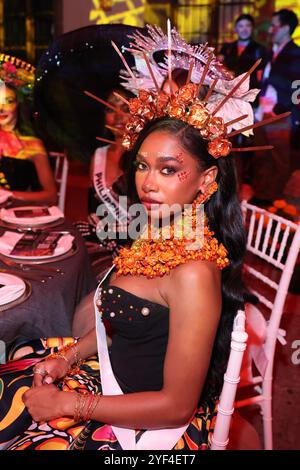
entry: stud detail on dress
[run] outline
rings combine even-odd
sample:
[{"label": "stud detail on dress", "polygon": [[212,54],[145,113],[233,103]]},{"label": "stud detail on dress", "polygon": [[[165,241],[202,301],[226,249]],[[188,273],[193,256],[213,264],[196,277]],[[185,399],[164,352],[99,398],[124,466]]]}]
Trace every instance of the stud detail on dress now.
[{"label": "stud detail on dress", "polygon": [[115,312],[110,312],[110,316],[111,318],[115,317]]},{"label": "stud detail on dress", "polygon": [[143,316],[148,316],[150,313],[150,309],[146,307],[142,308],[141,312]]},{"label": "stud detail on dress", "polygon": [[108,292],[109,294],[113,294],[113,289],[109,289]]}]

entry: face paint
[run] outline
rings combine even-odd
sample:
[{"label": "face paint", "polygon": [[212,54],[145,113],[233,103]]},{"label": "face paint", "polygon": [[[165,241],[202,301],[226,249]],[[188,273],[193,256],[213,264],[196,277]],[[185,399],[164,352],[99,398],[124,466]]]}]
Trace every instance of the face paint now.
[{"label": "face paint", "polygon": [[8,87],[4,86],[5,87],[1,87],[0,100],[0,129],[7,131],[12,131],[15,127],[17,119],[17,100],[15,92]]},{"label": "face paint", "polygon": [[179,173],[178,174],[178,178],[180,182],[186,181],[189,177],[191,174],[191,172],[189,171],[184,171]]},{"label": "face paint", "polygon": [[184,162],[184,160],[182,154],[182,153],[178,153],[175,157],[177,161],[181,164],[185,163]]}]

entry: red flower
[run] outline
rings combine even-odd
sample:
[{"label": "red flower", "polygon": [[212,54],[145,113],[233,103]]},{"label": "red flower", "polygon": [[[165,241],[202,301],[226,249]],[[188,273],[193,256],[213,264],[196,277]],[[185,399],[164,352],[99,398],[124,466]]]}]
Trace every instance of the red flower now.
[{"label": "red flower", "polygon": [[10,62],[5,62],[2,67],[5,72],[9,74],[15,74],[17,72],[17,68]]}]

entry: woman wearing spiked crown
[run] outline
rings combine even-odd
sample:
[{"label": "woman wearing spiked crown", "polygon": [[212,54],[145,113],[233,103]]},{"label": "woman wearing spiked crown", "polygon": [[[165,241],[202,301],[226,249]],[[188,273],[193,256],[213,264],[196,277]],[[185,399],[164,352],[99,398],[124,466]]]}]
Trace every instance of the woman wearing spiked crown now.
[{"label": "woman wearing spiked crown", "polygon": [[[227,127],[222,118],[210,111],[206,105],[209,97],[201,101],[196,97],[212,62],[207,59],[199,85],[188,83],[170,96],[160,91],[139,90],[139,97],[128,101],[131,114],[123,140],[124,147],[131,149],[131,164],[127,177],[133,188],[132,199],[142,204],[149,222],[131,246],[122,250],[95,295],[96,326],[86,336],[49,356],[50,341],[38,342],[39,360],[32,354],[21,360],[2,367],[1,379],[3,391],[0,403],[0,419],[6,424],[0,433],[2,449],[204,449],[208,447],[214,423],[216,402],[219,395],[230,346],[230,337],[234,317],[245,301],[240,271],[246,244],[240,207],[236,194],[236,184]],[[109,355],[106,338],[106,325],[110,326]],[[201,236],[194,229],[200,219]],[[97,360],[91,356],[99,353],[100,375]],[[238,116],[231,114],[231,121],[237,120]],[[228,95],[222,98],[225,106]]]}]

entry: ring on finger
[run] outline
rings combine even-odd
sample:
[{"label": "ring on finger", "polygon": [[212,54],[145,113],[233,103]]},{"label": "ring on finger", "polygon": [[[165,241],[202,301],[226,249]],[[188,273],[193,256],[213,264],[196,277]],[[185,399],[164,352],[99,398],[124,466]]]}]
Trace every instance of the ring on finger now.
[{"label": "ring on finger", "polygon": [[34,374],[38,374],[44,376],[48,375],[47,374],[47,371],[45,369],[35,368],[34,370]]}]

